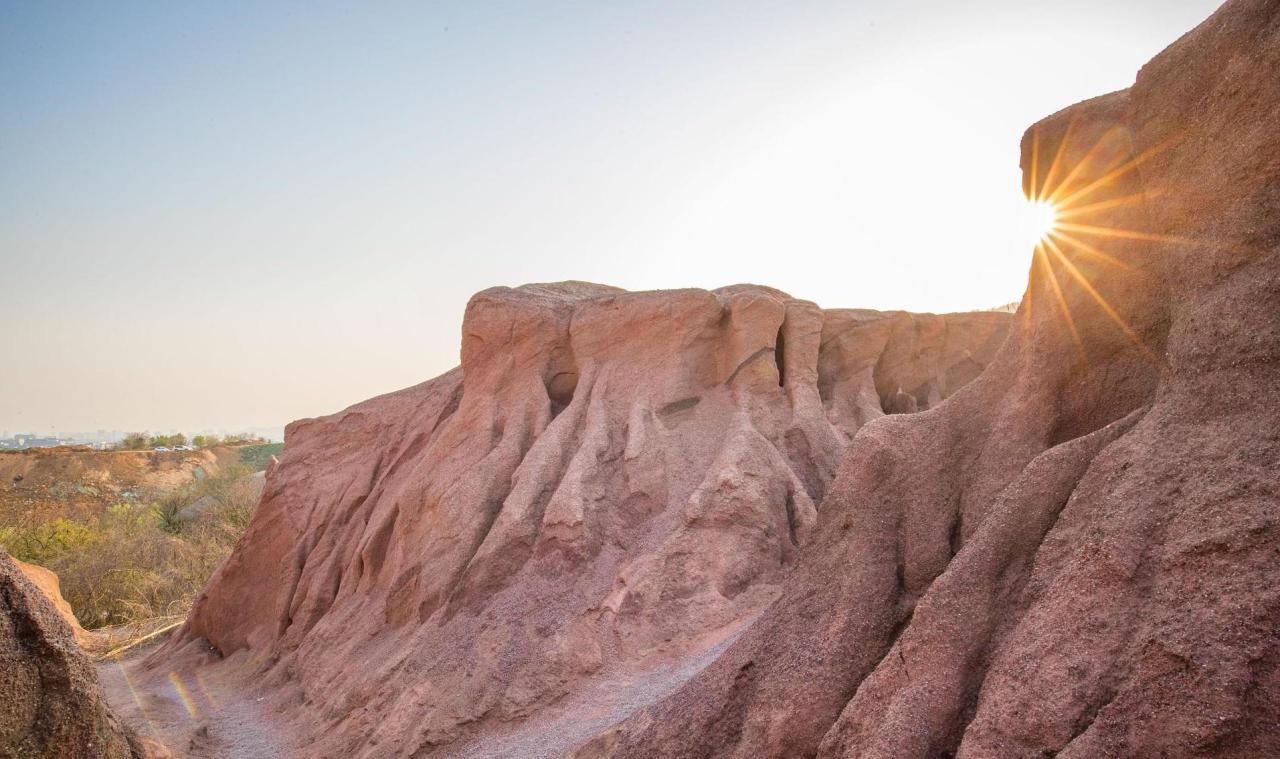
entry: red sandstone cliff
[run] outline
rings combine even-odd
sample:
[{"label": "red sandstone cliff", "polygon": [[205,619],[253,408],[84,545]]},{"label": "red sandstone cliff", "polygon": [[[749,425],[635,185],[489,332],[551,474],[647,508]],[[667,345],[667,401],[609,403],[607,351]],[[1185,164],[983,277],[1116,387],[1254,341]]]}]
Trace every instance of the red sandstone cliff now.
[{"label": "red sandstone cliff", "polygon": [[579,742],[578,757],[1246,757],[1280,755],[1280,204],[1280,2],[1236,0],[1143,69],[1134,88],[1078,105],[1033,127],[1022,146],[1028,191],[1062,203],[1061,234],[1034,254],[1025,301],[998,356],[999,316],[921,317],[826,311],[762,287],[638,294],[573,283],[481,292],[467,309],[462,368],[419,386],[294,426],[249,534],[217,575],[181,633],[152,662],[190,667],[201,656],[262,687],[314,756],[562,756]]},{"label": "red sandstone cliff", "polygon": [[1022,145],[1027,188],[1056,194],[1064,206],[1060,236],[1036,253],[1026,296],[1009,342],[982,376],[931,413],[875,420],[858,434],[820,511],[814,541],[770,608],[718,660],[672,696],[583,747],[578,757],[1072,757],[1280,757],[1280,2],[1236,0],[1142,69],[1134,88],[1076,106],[1033,127]]},{"label": "red sandstone cliff", "polygon": [[861,311],[830,311],[762,287],[631,293],[581,282],[491,289],[472,298],[464,320],[461,368],[419,386],[359,404],[337,415],[291,424],[282,461],[269,474],[265,495],[248,534],[207,588],[181,634],[156,659],[181,662],[180,652],[214,651],[266,674],[291,721],[319,755],[453,755],[491,734],[548,729],[528,720],[554,703],[560,752],[670,690],[777,596],[778,584],[812,534],[816,511],[851,434],[895,403],[926,409],[977,375],[1003,342],[1012,316],[992,313],[939,316]]}]

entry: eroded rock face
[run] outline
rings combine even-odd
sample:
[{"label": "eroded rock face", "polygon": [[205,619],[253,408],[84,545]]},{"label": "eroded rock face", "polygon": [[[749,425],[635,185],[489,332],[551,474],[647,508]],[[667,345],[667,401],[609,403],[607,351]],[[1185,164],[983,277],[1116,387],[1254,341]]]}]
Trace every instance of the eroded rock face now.
[{"label": "eroded rock face", "polygon": [[6,553],[0,550],[0,756],[55,759],[125,759],[155,755],[138,743],[130,731],[116,721],[104,702],[99,681],[91,663],[75,642],[70,628],[47,599]]},{"label": "eroded rock face", "polygon": [[1144,68],[1133,89],[1075,106],[1033,127],[1022,146],[1027,188],[1062,203],[1060,235],[1035,254],[1027,293],[1008,343],[983,375],[932,413],[876,419],[858,434],[820,511],[813,544],[783,584],[779,600],[715,662],[669,698],[582,747],[578,757],[1066,757],[1280,756],[1280,138],[1280,2],[1235,0]]},{"label": "eroded rock face", "polygon": [[[282,461],[269,472],[264,497],[248,534],[209,585],[179,637],[156,656],[168,666],[210,646],[220,656],[252,657],[276,685],[286,712],[320,755],[455,755],[493,731],[522,723],[554,702],[563,707],[599,684],[609,709],[594,701],[572,721],[579,730],[600,729],[679,684],[683,667],[725,641],[777,596],[778,584],[812,534],[817,510],[851,434],[901,392],[927,408],[973,377],[994,355],[1012,322],[1009,314],[920,315],[835,311],[762,287],[630,293],[582,282],[489,289],[472,298],[464,320],[461,368],[422,385],[362,403],[337,415],[291,424]],[[558,731],[558,745],[512,749],[514,755],[562,754],[592,732]]]},{"label": "eroded rock face", "polygon": [[70,629],[74,639],[81,647],[90,648],[96,644],[95,638],[82,628],[68,603],[61,594],[60,579],[56,573],[44,567],[20,561],[10,556],[14,564],[27,578],[49,601]]}]

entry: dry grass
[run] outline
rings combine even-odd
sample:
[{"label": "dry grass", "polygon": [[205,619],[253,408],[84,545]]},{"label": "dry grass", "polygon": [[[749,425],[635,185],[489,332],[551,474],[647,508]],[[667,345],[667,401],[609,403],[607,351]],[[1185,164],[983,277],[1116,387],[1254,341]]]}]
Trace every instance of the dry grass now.
[{"label": "dry grass", "polygon": [[[48,567],[60,576],[62,593],[85,629],[144,625],[153,620],[183,617],[204,585],[246,529],[256,503],[256,491],[241,478],[248,472],[239,469],[197,481],[178,492],[112,505],[102,514],[81,519],[62,518],[46,521],[27,516],[0,525],[0,543],[18,559]],[[197,517],[184,519],[178,515],[184,508],[208,496],[211,506]]]}]

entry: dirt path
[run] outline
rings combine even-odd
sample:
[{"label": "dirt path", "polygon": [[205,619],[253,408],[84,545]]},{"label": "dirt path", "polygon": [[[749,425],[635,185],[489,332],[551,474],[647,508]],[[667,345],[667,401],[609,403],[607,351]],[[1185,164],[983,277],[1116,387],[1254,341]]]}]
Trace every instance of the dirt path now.
[{"label": "dirt path", "polygon": [[[246,679],[235,659],[183,672],[148,671],[141,665],[151,647],[131,651],[124,659],[101,662],[97,668],[112,710],[140,733],[167,746],[176,759],[278,759],[309,756],[299,749],[281,720],[274,718],[266,697],[245,688]],[[736,632],[690,658],[653,665],[643,670],[617,670],[539,712],[533,719],[486,730],[482,737],[458,744],[448,755],[453,759],[560,759],[577,747],[642,708],[664,698],[716,659],[738,637]]]},{"label": "dirt path", "polygon": [[664,698],[715,660],[737,638],[736,634],[694,657],[640,672],[618,673],[568,697],[508,731],[488,731],[482,738],[460,745],[455,753],[448,754],[454,759],[562,759],[575,748],[623,720],[638,710]]},{"label": "dirt path", "polygon": [[289,754],[282,734],[263,705],[264,701],[233,686],[228,675],[212,667],[186,672],[147,672],[140,664],[147,651],[132,651],[126,658],[99,663],[98,670],[107,698],[116,714],[142,734],[167,746],[177,759],[275,759]]}]

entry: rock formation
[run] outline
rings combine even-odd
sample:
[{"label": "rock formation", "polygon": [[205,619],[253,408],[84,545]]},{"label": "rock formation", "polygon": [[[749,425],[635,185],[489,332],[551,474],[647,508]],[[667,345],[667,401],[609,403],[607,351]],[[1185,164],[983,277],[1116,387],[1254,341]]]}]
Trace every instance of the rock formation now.
[{"label": "rock formation", "polygon": [[20,561],[9,555],[11,561],[48,600],[69,628],[75,641],[83,648],[95,647],[96,641],[93,635],[83,629],[62,594],[58,574],[44,567]]},{"label": "rock formation", "polygon": [[1059,206],[1058,230],[1035,251],[1026,294],[1001,349],[1007,314],[928,317],[823,310],[764,287],[634,294],[577,282],[483,291],[467,306],[461,368],[416,387],[365,402],[334,416],[294,423],[248,534],[214,578],[181,633],[151,658],[157,668],[206,666],[243,673],[306,740],[304,755],[500,757],[945,757],[1280,756],[1280,142],[1280,1],[1235,0],[1144,68],[1133,88],[1078,105],[1031,128],[1021,150],[1027,191]]},{"label": "rock formation", "polygon": [[155,748],[145,746],[107,710],[93,666],[74,641],[69,627],[41,592],[6,554],[0,551],[0,756],[53,759],[123,759],[158,755]]},{"label": "rock formation", "polygon": [[180,634],[152,659],[166,667],[187,666],[205,656],[233,659],[270,686],[270,696],[308,741],[310,755],[502,756],[492,741],[502,737],[512,756],[559,754],[675,687],[776,597],[779,583],[813,533],[816,511],[852,433],[906,396],[926,409],[974,378],[1002,345],[1013,317],[1000,312],[944,316],[829,310],[763,287],[631,293],[581,282],[489,289],[471,299],[464,318],[461,367],[424,384],[359,404],[337,415],[293,423],[249,532],[210,583]]},{"label": "rock formation", "polygon": [[1280,757],[1280,1],[1235,0],[1143,68],[1133,88],[1075,106],[1032,127],[1022,146],[1026,189],[1059,205],[1059,231],[1035,253],[1028,289],[1009,341],[984,374],[931,413],[874,420],[857,435],[819,512],[814,539],[773,605],[712,664],[670,697],[586,744],[577,757],[962,757]]}]

